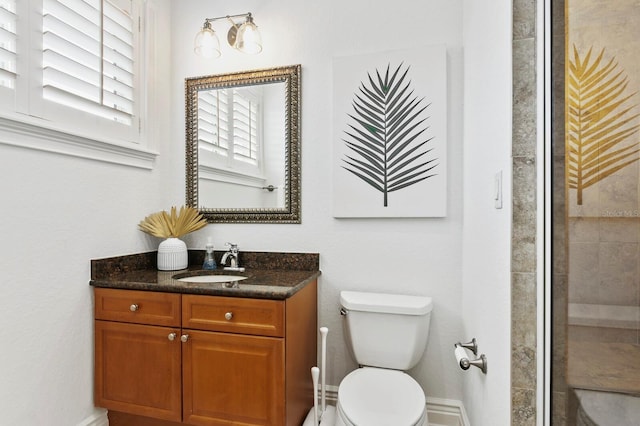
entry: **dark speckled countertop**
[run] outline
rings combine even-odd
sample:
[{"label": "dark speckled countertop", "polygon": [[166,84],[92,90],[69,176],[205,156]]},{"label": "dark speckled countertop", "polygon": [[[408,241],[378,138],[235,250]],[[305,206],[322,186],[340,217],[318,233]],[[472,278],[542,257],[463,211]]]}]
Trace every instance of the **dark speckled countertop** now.
[{"label": "dark speckled countertop", "polygon": [[[244,272],[225,271],[220,268],[214,271],[202,271],[201,267],[205,252],[201,250],[189,250],[189,269],[177,271],[158,271],[156,267],[157,252],[152,252],[91,260],[91,278],[90,285],[96,287],[180,293],[214,295],[281,300],[290,297],[319,276],[319,255],[314,253],[240,252],[240,265],[246,268]],[[218,275],[240,275],[248,278],[238,282],[237,287],[229,288],[223,283],[206,283],[184,282],[175,279],[193,275],[199,275],[203,273]],[[215,251],[215,256],[218,261],[223,253]]]}]

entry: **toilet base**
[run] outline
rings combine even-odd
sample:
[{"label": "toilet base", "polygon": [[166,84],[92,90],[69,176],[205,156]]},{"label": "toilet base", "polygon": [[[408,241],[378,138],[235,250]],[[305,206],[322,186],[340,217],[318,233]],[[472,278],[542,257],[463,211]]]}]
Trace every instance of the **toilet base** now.
[{"label": "toilet base", "polygon": [[[338,407],[335,413],[335,421],[328,426],[351,426],[351,423],[347,424],[341,419],[344,414],[340,414],[340,407]],[[414,425],[405,425],[408,426],[428,426],[428,418],[426,410],[426,406],[421,419]],[[320,425],[324,426],[324,422]],[[313,417],[312,422],[313,424]],[[356,425],[359,426],[361,425]]]}]

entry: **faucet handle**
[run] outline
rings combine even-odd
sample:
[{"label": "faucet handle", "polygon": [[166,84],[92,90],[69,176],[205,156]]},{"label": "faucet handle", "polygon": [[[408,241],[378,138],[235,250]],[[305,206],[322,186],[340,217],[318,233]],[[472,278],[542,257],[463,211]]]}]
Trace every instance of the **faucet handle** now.
[{"label": "faucet handle", "polygon": [[237,251],[238,248],[236,243],[232,243],[228,242],[224,244],[230,247],[230,251]]}]

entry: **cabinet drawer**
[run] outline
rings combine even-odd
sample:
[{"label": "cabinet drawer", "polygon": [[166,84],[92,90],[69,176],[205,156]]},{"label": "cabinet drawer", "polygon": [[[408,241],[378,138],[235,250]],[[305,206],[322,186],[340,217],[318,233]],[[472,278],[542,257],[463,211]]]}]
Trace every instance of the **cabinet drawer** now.
[{"label": "cabinet drawer", "polygon": [[99,288],[95,288],[95,318],[99,319],[144,324],[180,327],[180,294],[153,292]]},{"label": "cabinet drawer", "polygon": [[284,337],[284,302],[277,300],[254,299],[227,297],[192,295],[183,295],[182,302],[182,327],[195,329],[226,332],[277,337]]}]

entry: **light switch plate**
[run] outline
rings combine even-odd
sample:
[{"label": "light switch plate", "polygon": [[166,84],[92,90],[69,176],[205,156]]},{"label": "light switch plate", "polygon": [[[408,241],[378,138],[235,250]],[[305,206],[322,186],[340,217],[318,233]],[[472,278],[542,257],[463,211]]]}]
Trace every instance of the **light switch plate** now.
[{"label": "light switch plate", "polygon": [[502,191],[502,170],[495,174],[494,179],[494,205],[496,209],[502,209],[503,200]]}]

